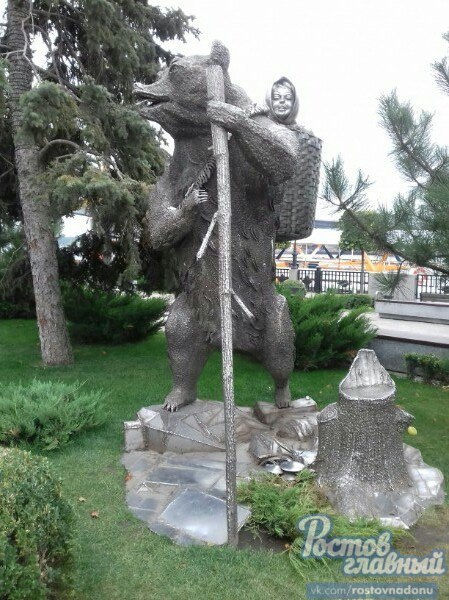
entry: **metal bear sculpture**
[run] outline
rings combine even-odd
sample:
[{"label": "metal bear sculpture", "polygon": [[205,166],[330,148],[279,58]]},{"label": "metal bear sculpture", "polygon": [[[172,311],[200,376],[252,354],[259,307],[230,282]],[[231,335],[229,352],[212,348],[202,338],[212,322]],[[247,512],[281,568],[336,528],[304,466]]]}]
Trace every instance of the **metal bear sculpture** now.
[{"label": "metal bear sculpture", "polygon": [[[231,179],[232,231],[233,312],[234,348],[251,354],[263,364],[275,380],[275,404],[280,408],[289,406],[290,396],[288,378],[293,368],[294,348],[294,334],[285,298],[276,293],[273,283],[273,247],[276,230],[276,204],[282,200],[282,183],[294,175],[299,141],[295,132],[263,115],[251,116],[252,102],[242,89],[232,84],[228,74],[229,54],[224,46],[216,41],[210,56],[193,56],[175,59],[169,67],[162,70],[154,84],[136,86],[135,95],[142,100],[140,113],[147,118],[160,124],[175,140],[173,156],[151,194],[147,218],[150,239],[154,248],[173,248],[180,291],[171,307],[166,326],[166,333],[170,363],[173,376],[173,388],[166,398],[164,407],[171,412],[197,399],[197,380],[211,352],[221,346],[218,282],[217,227],[212,231],[201,259],[197,255],[217,211],[217,189],[211,145],[211,122],[221,125],[230,133],[229,154]],[[207,101],[206,71],[212,58],[220,63],[224,71],[226,103]]]}]

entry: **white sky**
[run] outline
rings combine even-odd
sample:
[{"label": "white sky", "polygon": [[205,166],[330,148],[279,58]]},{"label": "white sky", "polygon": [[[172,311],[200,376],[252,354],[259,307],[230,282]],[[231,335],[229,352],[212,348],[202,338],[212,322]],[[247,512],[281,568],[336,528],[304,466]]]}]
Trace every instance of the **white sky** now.
[{"label": "white sky", "polygon": [[157,2],[162,6],[179,6],[185,13],[197,16],[195,23],[202,33],[200,40],[189,38],[186,44],[172,44],[172,49],[187,54],[208,54],[213,39],[220,39],[229,48],[231,55],[230,75],[232,80],[242,86],[254,101],[261,102],[269,85],[282,74],[289,77],[297,88],[300,99],[299,122],[323,139],[323,156],[326,161],[341,154],[349,175],[354,176],[359,167],[375,181],[368,195],[373,202],[389,203],[397,192],[405,190],[407,186],[398,174],[388,154],[391,148],[386,132],[380,127],[377,113],[379,97],[397,87],[400,99],[411,101],[415,108],[434,112],[434,140],[441,144],[449,144],[449,98],[440,92],[433,78],[431,63],[449,54],[449,45],[440,36],[449,29],[449,0],[305,0],[174,0],[170,2]]},{"label": "white sky", "polygon": [[[160,6],[180,7],[185,13],[197,16],[195,24],[202,32],[199,42],[190,36],[186,44],[172,43],[171,50],[188,54],[208,54],[213,39],[219,39],[228,46],[231,54],[230,74],[233,81],[244,87],[254,101],[261,102],[269,85],[282,74],[288,77],[295,83],[300,99],[299,122],[323,139],[323,158],[327,161],[340,154],[351,178],[359,167],[376,182],[368,193],[373,202],[389,203],[398,191],[404,191],[407,186],[398,174],[388,154],[391,148],[387,135],[379,125],[377,112],[379,96],[397,88],[400,99],[410,100],[416,108],[434,112],[434,140],[441,144],[449,144],[449,98],[441,93],[435,83],[430,64],[449,53],[449,45],[440,37],[449,27],[449,0],[306,0],[169,0],[153,0]],[[5,7],[5,0],[0,0],[0,15]]]}]

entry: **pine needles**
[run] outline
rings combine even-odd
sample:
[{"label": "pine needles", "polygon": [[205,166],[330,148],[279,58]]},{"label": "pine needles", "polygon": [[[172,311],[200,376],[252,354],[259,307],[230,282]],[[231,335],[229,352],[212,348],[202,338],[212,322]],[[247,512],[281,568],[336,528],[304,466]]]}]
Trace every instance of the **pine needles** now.
[{"label": "pine needles", "polygon": [[28,385],[11,383],[0,387],[0,444],[9,446],[18,445],[47,451],[56,449],[68,443],[73,437],[81,432],[101,425],[105,420],[103,404],[105,397],[102,391],[91,392],[83,391],[81,383],[77,382],[67,384],[60,382],[43,382],[35,379]]}]

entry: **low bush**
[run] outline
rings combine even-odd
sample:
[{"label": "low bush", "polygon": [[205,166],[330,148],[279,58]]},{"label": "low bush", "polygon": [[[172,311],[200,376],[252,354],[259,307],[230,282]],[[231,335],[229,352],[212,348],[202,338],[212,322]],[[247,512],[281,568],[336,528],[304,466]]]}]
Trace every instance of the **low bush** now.
[{"label": "low bush", "polygon": [[404,356],[406,364],[407,374],[409,378],[413,379],[418,376],[422,376],[423,380],[427,383],[437,381],[445,385],[449,384],[449,358],[440,358],[432,354],[426,355],[422,355],[415,353],[409,353]]},{"label": "low bush", "polygon": [[156,332],[162,325],[162,318],[167,308],[167,301],[163,298],[156,298],[142,299],[139,295],[116,294],[108,292],[93,291],[82,287],[70,290],[67,286],[63,293],[65,309],[71,335],[75,340],[86,343],[117,344],[139,341]]},{"label": "low bush", "polygon": [[251,507],[251,513],[249,527],[253,529],[261,529],[277,537],[293,540],[299,535],[297,524],[300,517],[319,511],[318,506],[323,504],[313,485],[313,475],[308,470],[303,470],[298,475],[294,484],[269,474],[264,477],[254,478],[247,483],[242,483],[238,488],[238,502]]},{"label": "low bush", "polygon": [[47,451],[58,448],[69,442],[71,438],[82,431],[98,426],[104,422],[104,394],[100,392],[87,392],[82,390],[82,384],[78,383],[66,384],[59,382],[43,382],[36,380],[27,385],[17,384],[11,384],[0,386],[0,443],[4,445],[15,445],[20,444]]},{"label": "low bush", "polygon": [[[239,485],[237,492],[238,501],[251,507],[251,514],[248,526],[256,533],[260,530],[290,542],[285,545],[292,565],[302,580],[309,581],[314,575],[314,568],[325,568],[331,580],[336,581],[339,576],[339,562],[324,557],[315,559],[304,559],[301,554],[304,544],[304,539],[297,527],[299,520],[303,517],[314,514],[325,514],[332,518],[332,536],[357,537],[376,537],[388,527],[383,526],[380,521],[359,518],[352,520],[336,513],[314,483],[314,477],[310,471],[304,470],[297,474],[295,481],[291,482],[270,474],[256,478]],[[410,535],[402,530],[391,529],[394,541]]]},{"label": "low bush", "polygon": [[302,298],[306,297],[307,289],[304,283],[299,280],[287,279],[280,283],[276,287],[278,292],[285,296],[296,296]]},{"label": "low bush", "polygon": [[[338,536],[374,536],[386,529],[378,520],[371,520],[359,518],[352,521],[341,515],[337,514],[314,483],[315,477],[311,472],[305,469],[297,474],[293,482],[287,481],[278,476],[270,474],[252,479],[239,485],[237,492],[238,501],[250,507],[251,513],[249,527],[255,530],[260,529],[274,536],[292,541],[299,537],[297,525],[301,517],[311,514],[321,513],[329,515],[333,521],[333,527],[332,534]],[[397,539],[402,533],[398,530],[392,529]]]},{"label": "low bush", "polygon": [[73,517],[71,506],[62,498],[60,481],[53,476],[47,459],[21,450],[0,448],[0,598],[10,600],[43,600],[49,598],[61,598],[63,589],[66,593],[70,586],[71,541]]},{"label": "low bush", "polygon": [[2,221],[2,226],[0,230],[0,319],[36,319],[34,295],[28,254],[25,249],[26,245],[23,229],[20,225],[9,226]]},{"label": "low bush", "polygon": [[0,299],[0,319],[31,319],[36,317],[35,313],[34,306],[29,304],[25,302],[21,303],[11,302]]},{"label": "low bush", "polygon": [[345,298],[344,309],[350,309],[357,308],[361,306],[366,306],[371,308],[374,307],[374,298],[367,294],[349,294],[344,296]]},{"label": "low bush", "polygon": [[296,367],[304,370],[342,365],[346,364],[351,361],[356,351],[363,347],[375,337],[376,331],[365,314],[369,310],[369,306],[365,305],[345,311],[345,296],[331,293],[325,293],[302,299],[292,296],[286,296],[295,333],[295,346],[296,350],[295,363]]}]

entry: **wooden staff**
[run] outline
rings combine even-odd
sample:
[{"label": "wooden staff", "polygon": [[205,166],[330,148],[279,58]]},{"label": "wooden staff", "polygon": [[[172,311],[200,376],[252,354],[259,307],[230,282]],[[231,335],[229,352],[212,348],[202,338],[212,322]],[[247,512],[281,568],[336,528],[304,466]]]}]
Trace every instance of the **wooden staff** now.
[{"label": "wooden staff", "polygon": [[[231,305],[232,297],[231,231],[231,204],[228,138],[226,130],[220,126],[211,124],[212,133],[213,149],[216,161],[218,204],[219,248],[219,289],[221,321],[222,357],[222,376],[224,400],[226,455],[226,499],[228,544],[235,547],[238,542],[237,509],[236,496],[236,456],[235,433],[235,416],[233,374],[233,338]],[[225,101],[223,69],[219,64],[211,64],[207,70],[207,86],[209,100]]]}]

